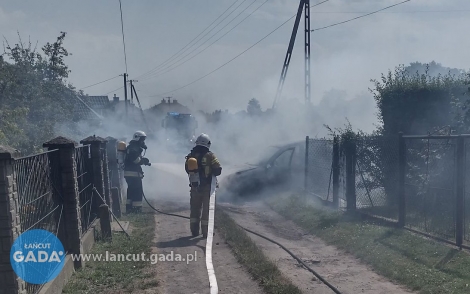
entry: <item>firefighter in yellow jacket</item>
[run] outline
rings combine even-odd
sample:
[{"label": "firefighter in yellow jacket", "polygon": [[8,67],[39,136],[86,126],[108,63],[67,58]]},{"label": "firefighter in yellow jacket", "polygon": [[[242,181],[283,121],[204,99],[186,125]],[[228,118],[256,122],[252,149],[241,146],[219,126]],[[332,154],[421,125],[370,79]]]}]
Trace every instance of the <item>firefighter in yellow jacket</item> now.
[{"label": "firefighter in yellow jacket", "polygon": [[209,210],[209,205],[211,186],[213,176],[218,176],[221,174],[222,168],[214,153],[209,150],[211,143],[209,136],[206,134],[201,134],[196,140],[195,145],[196,145],[186,157],[185,169],[189,176],[191,190],[190,191],[190,205],[191,209],[190,218],[190,227],[192,236],[199,236],[199,227],[201,224],[201,230],[204,238],[207,238]]}]

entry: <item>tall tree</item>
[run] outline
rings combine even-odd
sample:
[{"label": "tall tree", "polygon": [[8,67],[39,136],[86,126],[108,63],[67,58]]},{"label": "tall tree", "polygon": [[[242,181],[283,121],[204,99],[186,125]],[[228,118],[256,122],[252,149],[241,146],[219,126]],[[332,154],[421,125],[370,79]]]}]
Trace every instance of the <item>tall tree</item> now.
[{"label": "tall tree", "polygon": [[0,112],[0,144],[9,145],[18,149],[27,154],[41,150],[43,143],[54,136],[56,127],[70,122],[77,101],[76,97],[78,94],[72,85],[66,83],[66,79],[70,71],[64,62],[64,58],[69,55],[63,44],[66,33],[62,32],[54,43],[47,43],[42,49],[42,54],[38,52],[36,47],[32,47],[31,43],[24,44],[20,38],[19,42],[13,46],[7,45],[0,61],[0,105],[2,105]]},{"label": "tall tree", "polygon": [[248,102],[247,111],[248,115],[253,116],[259,116],[262,112],[260,104],[258,100],[254,98],[253,98]]}]

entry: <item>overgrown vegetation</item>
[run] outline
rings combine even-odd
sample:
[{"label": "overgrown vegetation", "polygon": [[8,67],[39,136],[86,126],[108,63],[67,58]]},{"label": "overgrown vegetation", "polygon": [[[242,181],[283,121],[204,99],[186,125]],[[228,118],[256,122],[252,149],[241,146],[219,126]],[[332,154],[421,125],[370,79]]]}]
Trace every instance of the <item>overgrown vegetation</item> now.
[{"label": "overgrown vegetation", "polygon": [[404,230],[388,227],[369,221],[363,221],[355,216],[345,215],[339,212],[319,209],[310,205],[306,205],[303,199],[304,195],[296,195],[286,199],[272,198],[267,202],[272,208],[313,234],[320,237],[328,243],[354,255],[370,265],[380,274],[413,290],[428,294],[441,293],[470,293],[470,254],[434,241],[425,239]]},{"label": "overgrown vegetation", "polygon": [[[85,264],[85,267],[76,272],[62,293],[133,293],[143,290],[153,288],[158,286],[158,282],[156,278],[156,273],[151,271],[153,267],[150,262],[135,261],[117,262],[108,262],[90,261]],[[122,220],[129,220],[133,228],[131,239],[129,241],[123,233],[117,233],[113,235],[113,239],[111,243],[99,242],[93,247],[91,254],[101,254],[104,256],[107,252],[117,254],[139,254],[143,252],[149,256],[153,242],[155,225],[152,212],[143,214],[129,215]]]},{"label": "overgrown vegetation", "polygon": [[[469,76],[463,71],[448,69],[448,73],[444,74],[438,73],[430,76],[430,71],[435,72],[447,70],[435,62],[427,65],[424,72],[419,71],[424,65],[418,63],[412,64],[408,67],[401,65],[383,75],[380,80],[372,80],[375,87],[370,90],[373,94],[377,104],[379,121],[381,125],[377,131],[382,135],[396,137],[400,130],[406,134],[422,134],[440,132],[445,127],[459,131],[466,129],[465,124],[469,116],[468,109],[468,93]],[[418,70],[413,72],[414,68]]]},{"label": "overgrown vegetation", "polygon": [[69,54],[63,45],[66,33],[62,32],[54,43],[48,43],[41,48],[42,54],[30,42],[25,44],[20,38],[19,42],[13,46],[6,44],[5,51],[0,57],[0,144],[7,145],[19,149],[24,155],[42,150],[42,144],[54,136],[54,129],[58,125],[70,122],[70,118],[74,116],[74,106],[77,100],[75,96],[79,94],[66,80],[70,71],[64,61]]},{"label": "overgrown vegetation", "polygon": [[274,263],[267,258],[262,251],[228,215],[219,209],[216,212],[216,221],[218,230],[220,231],[237,259],[263,288],[267,294],[295,294],[302,292],[295,286],[285,277],[281,273]]}]

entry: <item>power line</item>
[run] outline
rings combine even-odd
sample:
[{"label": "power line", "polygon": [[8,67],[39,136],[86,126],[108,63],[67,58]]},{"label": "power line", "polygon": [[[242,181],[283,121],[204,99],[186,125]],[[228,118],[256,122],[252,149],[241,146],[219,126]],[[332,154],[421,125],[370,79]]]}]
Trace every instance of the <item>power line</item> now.
[{"label": "power line", "polygon": [[[298,14],[294,14],[293,16],[269,33],[269,34],[262,38],[254,44],[243,51],[225,63],[210,72],[199,78],[185,85],[170,91],[156,95],[150,97],[156,97],[168,94],[179,90],[189,86],[201,80],[222,68],[236,59],[254,47],[273,33],[283,26]],[[313,31],[324,29],[345,23],[377,13],[384,10],[400,5],[412,0],[408,0],[401,2],[384,8],[364,15],[348,20],[327,26],[319,28],[312,30]],[[317,6],[328,1],[326,0],[315,5],[311,7]]]},{"label": "power line", "polygon": [[[168,62],[172,60],[173,60],[173,58],[179,54],[190,45],[197,39],[219,19],[236,4],[239,0],[236,0],[221,14],[210,24],[194,38],[182,48],[174,54],[151,70],[137,77],[138,79],[150,73],[164,65]],[[226,19],[230,14],[229,13],[222,21]],[[197,43],[199,41],[198,40],[195,42]],[[246,0],[241,3],[241,4],[246,1]],[[216,26],[218,25],[217,23]]]},{"label": "power line", "polygon": [[[195,52],[210,40],[231,23],[239,16],[255,3],[258,0],[254,0],[254,1],[240,12],[231,20],[220,29],[212,35],[202,43],[201,44],[184,55],[179,57],[174,61],[170,64],[159,70],[158,70],[151,74],[145,77],[146,79],[156,75],[158,76],[165,73],[170,71],[177,67],[179,67],[179,65],[173,68],[170,68],[188,56]],[[191,57],[182,63],[184,63],[190,60],[201,53],[206,49],[212,45],[212,44],[207,47],[192,57]],[[242,3],[245,2],[244,0]]]},{"label": "power line", "polygon": [[[265,36],[249,47],[231,59],[215,69],[203,76],[195,80],[190,83],[170,91],[156,95],[150,96],[151,97],[157,97],[169,94],[170,93],[177,91],[193,84],[201,80],[217,71],[230,63],[251,49],[268,37],[271,35],[295,17],[296,17],[297,13],[296,13]],[[330,0],[325,0],[310,7],[315,7],[329,1]]]},{"label": "power line", "polygon": [[272,34],[291,20],[297,15],[295,14],[268,34],[252,45],[231,59],[215,69],[203,76],[197,79],[190,83],[173,90],[163,93],[156,95],[150,96],[152,97],[156,97],[168,94],[184,88],[193,84],[201,80],[222,68],[223,67],[227,65],[242,55],[254,47]]},{"label": "power line", "polygon": [[128,73],[127,60],[126,48],[125,41],[124,29],[123,24],[123,20],[122,5],[121,0],[119,0],[120,11],[121,19],[122,38],[123,42],[124,56],[125,63],[126,73]]},{"label": "power line", "polygon": [[102,95],[105,96],[111,93],[119,90],[125,87],[123,86],[122,86],[118,88],[108,92],[105,94]]},{"label": "power line", "polygon": [[[233,27],[209,45],[194,55],[189,58],[184,60],[183,59],[201,47],[231,23],[240,15],[255,3],[258,0],[255,0],[247,7],[228,23],[203,43],[193,50],[167,67],[163,69],[162,68],[163,72],[156,72],[146,77],[145,80],[154,77],[162,75],[175,69],[186,63],[202,53],[232,31],[259,9],[270,0],[266,0],[254,10],[250,13]],[[178,62],[183,61],[183,62],[177,64]],[[171,67],[176,64],[178,65]]]},{"label": "power line", "polygon": [[[408,13],[437,13],[456,12],[469,12],[470,10],[470,9],[465,9],[467,10],[447,10],[419,11],[397,11],[383,12],[389,14]],[[368,13],[370,12],[358,11],[331,11],[322,11],[318,12],[312,12],[312,14],[361,14]]]},{"label": "power line", "polygon": [[385,10],[411,1],[412,0],[405,0],[405,1],[389,6],[376,11],[365,14],[348,20],[340,22],[330,25],[318,28],[311,30],[312,32],[315,31],[321,30],[335,26],[353,21],[364,17],[369,16]]},{"label": "power line", "polygon": [[117,76],[110,78],[94,84],[78,89],[81,90],[91,87],[92,87],[99,84],[112,80],[120,76],[121,75],[117,75]]}]

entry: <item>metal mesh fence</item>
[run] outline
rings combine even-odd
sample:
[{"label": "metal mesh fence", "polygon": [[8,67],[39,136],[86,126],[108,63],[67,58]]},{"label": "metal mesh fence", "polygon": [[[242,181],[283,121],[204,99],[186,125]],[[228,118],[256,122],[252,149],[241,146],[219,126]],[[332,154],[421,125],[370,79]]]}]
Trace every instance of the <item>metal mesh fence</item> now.
[{"label": "metal mesh fence", "polygon": [[398,220],[397,184],[398,176],[398,139],[380,136],[368,136],[355,139],[356,145],[355,176],[356,208],[365,213],[377,216]]},{"label": "metal mesh fence", "polygon": [[308,142],[308,155],[306,173],[307,171],[306,180],[306,192],[325,201],[333,201],[332,193],[333,193],[332,177],[333,169],[333,140],[323,139],[310,139]]},{"label": "metal mesh fence", "polygon": [[77,179],[79,195],[79,199],[80,217],[82,229],[82,234],[86,233],[90,226],[97,217],[96,213],[93,209],[93,202],[97,200],[95,198],[94,200],[93,185],[92,164],[91,159],[91,155],[89,145],[84,146],[75,148],[75,158],[77,170]]},{"label": "metal mesh fence", "polygon": [[[62,215],[62,202],[60,190],[60,178],[58,172],[59,168],[51,165],[59,160],[50,160],[59,156],[58,150],[44,153],[15,160],[14,167],[18,192],[18,210],[21,226],[21,233],[35,229],[41,229],[46,230],[57,235],[61,221]],[[42,285],[38,285],[26,283],[26,290],[28,294],[37,293],[40,289]]]},{"label": "metal mesh fence", "polygon": [[407,138],[405,142],[406,146],[405,189],[406,208],[405,225],[423,232],[442,238],[452,240],[455,238],[456,230],[456,198],[455,189],[456,169],[455,165],[456,155],[456,140],[451,138],[445,139],[421,139]]}]

